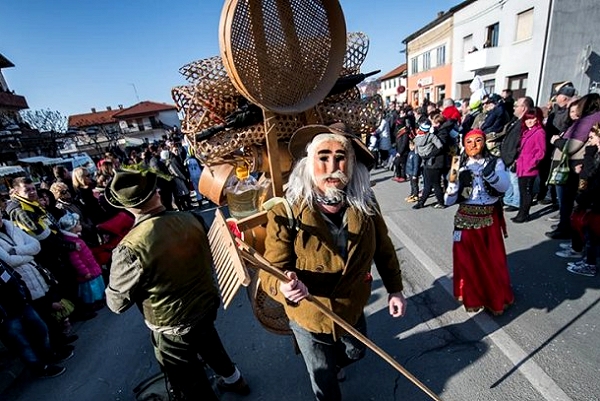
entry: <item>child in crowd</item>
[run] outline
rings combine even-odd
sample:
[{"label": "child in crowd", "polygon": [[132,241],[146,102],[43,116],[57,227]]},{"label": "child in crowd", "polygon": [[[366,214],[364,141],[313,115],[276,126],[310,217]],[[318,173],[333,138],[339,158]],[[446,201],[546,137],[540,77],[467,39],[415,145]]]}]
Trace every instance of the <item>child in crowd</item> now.
[{"label": "child in crowd", "polygon": [[100,309],[104,304],[104,296],[105,284],[102,276],[102,272],[101,268],[95,259],[90,249],[80,236],[82,231],[82,227],[79,221],[79,215],[68,212],[59,221],[59,226],[66,240],[73,242],[76,246],[76,250],[69,252],[69,258],[70,262],[76,273],[79,284],[79,297],[84,307],[91,311]]},{"label": "child in crowd", "polygon": [[415,144],[411,139],[409,142],[409,152],[407,157],[405,170],[407,178],[410,181],[411,189],[410,195],[404,200],[410,203],[417,202],[419,198],[419,176],[421,173],[421,159],[415,149]]}]

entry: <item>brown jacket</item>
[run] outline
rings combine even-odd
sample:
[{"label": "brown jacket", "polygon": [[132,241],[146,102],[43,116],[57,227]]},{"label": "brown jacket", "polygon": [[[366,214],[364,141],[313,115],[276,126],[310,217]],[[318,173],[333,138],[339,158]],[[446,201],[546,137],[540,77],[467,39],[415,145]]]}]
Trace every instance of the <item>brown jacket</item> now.
[{"label": "brown jacket", "polygon": [[[293,205],[292,209],[298,229],[290,228],[284,204],[278,204],[269,211],[265,249],[265,256],[274,266],[283,270],[295,271],[300,279],[307,287],[310,293],[353,326],[358,321],[371,294],[371,265],[374,260],[387,292],[391,293],[403,291],[401,273],[395,249],[380,211],[371,217],[362,215],[352,208],[347,209],[347,223],[348,237],[347,258],[345,262],[336,246],[330,230],[320,212],[304,206]],[[262,271],[260,276],[263,290],[274,299],[284,305],[288,317],[310,332],[316,333],[341,334],[340,328],[334,326],[332,321],[308,301],[302,301],[297,305],[288,304],[279,289],[280,282],[272,276]]]}]

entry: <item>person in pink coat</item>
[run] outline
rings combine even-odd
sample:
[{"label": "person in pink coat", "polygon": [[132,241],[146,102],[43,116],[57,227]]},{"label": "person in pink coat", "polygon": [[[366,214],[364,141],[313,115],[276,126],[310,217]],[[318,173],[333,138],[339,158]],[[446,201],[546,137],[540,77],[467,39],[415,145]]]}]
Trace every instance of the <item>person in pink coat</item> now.
[{"label": "person in pink coat", "polygon": [[76,250],[69,252],[69,259],[72,267],[76,273],[77,279],[79,283],[79,297],[81,302],[90,310],[99,309],[104,303],[104,298],[105,284],[102,275],[102,269],[94,257],[93,253],[81,237],[82,226],[79,221],[79,215],[74,213],[67,212],[59,221],[59,226],[66,240],[72,242],[76,245]]},{"label": "person in pink coat", "polygon": [[539,172],[539,167],[540,163],[544,157],[546,146],[546,136],[544,128],[542,124],[543,120],[543,115],[542,110],[536,107],[535,109],[529,109],[524,115],[522,119],[523,129],[519,147],[520,151],[516,161],[516,172],[518,179],[520,198],[518,215],[510,219],[516,223],[522,223],[529,220],[529,213],[533,200],[533,192],[534,184]]}]

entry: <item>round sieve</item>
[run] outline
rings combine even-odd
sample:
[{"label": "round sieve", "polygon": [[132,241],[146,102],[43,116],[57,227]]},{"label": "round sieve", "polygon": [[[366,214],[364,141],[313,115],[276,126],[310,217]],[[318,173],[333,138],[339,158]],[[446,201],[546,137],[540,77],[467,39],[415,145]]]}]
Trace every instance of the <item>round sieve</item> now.
[{"label": "round sieve", "polygon": [[252,102],[269,111],[282,114],[294,114],[303,112],[313,107],[326,97],[340,75],[346,52],[346,28],[343,13],[338,0],[226,0],[220,20],[220,51],[224,66],[234,85],[241,94]]}]

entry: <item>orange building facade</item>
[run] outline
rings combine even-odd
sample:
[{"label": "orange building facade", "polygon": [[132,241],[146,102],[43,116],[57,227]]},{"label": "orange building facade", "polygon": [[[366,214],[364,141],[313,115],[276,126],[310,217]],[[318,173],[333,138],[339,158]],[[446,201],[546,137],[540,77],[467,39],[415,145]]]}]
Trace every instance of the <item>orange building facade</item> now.
[{"label": "orange building facade", "polygon": [[407,81],[408,103],[415,107],[422,105],[425,99],[435,103],[439,102],[446,98],[453,98],[452,67],[453,25],[453,16],[456,11],[473,2],[466,1],[446,12],[440,12],[435,20],[403,40],[406,50],[408,77]]}]

